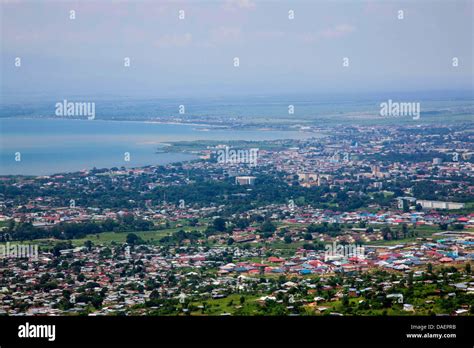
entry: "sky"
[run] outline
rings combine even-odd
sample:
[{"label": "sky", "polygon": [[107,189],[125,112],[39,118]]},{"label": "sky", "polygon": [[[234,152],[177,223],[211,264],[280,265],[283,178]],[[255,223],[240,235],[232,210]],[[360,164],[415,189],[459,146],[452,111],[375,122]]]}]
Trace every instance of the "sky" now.
[{"label": "sky", "polygon": [[[190,97],[237,95],[262,95],[292,93],[369,93],[383,91],[473,91],[474,79],[473,47],[474,17],[472,0],[364,1],[288,0],[158,1],[27,1],[1,0],[1,86],[2,102],[7,103],[14,98],[92,96]],[[16,57],[21,58],[21,67],[14,66]],[[235,57],[239,58],[239,67],[234,66]],[[180,10],[184,10],[184,19],[179,18]],[[124,67],[127,56],[131,66]],[[290,10],[294,11],[294,19],[289,18]],[[453,67],[454,56],[459,66]],[[75,18],[71,19],[71,10],[75,11]],[[342,66],[347,57],[348,66]]]}]

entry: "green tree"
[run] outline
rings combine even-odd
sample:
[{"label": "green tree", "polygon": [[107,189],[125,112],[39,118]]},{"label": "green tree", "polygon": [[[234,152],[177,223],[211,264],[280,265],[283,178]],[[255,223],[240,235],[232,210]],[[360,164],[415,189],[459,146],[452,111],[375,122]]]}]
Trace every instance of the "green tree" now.
[{"label": "green tree", "polygon": [[91,250],[93,245],[92,241],[88,240],[84,242],[84,245],[87,249],[89,251]]},{"label": "green tree", "polygon": [[143,242],[143,241],[139,236],[134,233],[129,233],[126,238],[126,243],[131,245],[135,245],[142,244]]},{"label": "green tree", "polygon": [[276,231],[276,227],[271,221],[267,220],[261,225],[261,231],[263,232],[267,232],[274,233]]},{"label": "green tree", "polygon": [[213,221],[213,226],[215,230],[221,232],[225,231],[226,227],[226,220],[222,218],[215,218]]},{"label": "green tree", "polygon": [[344,295],[342,298],[342,303],[343,307],[348,307],[349,305],[349,299],[347,295]]}]

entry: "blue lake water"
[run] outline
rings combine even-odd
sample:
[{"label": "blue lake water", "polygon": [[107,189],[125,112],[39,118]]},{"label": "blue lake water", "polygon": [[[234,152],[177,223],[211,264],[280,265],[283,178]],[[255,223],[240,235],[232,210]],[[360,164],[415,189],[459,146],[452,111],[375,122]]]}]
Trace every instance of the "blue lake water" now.
[{"label": "blue lake water", "polygon": [[[188,125],[163,124],[134,121],[81,120],[63,119],[39,119],[5,118],[0,120],[0,175],[42,175],[82,170],[82,169],[118,167],[135,167],[162,164],[192,159],[194,155],[175,153],[155,153],[161,144],[176,141],[209,140],[265,140],[308,137],[305,133],[289,131],[241,131],[210,128]],[[124,152],[130,153],[130,162],[125,161]],[[21,153],[21,161],[15,161],[15,153]]]}]

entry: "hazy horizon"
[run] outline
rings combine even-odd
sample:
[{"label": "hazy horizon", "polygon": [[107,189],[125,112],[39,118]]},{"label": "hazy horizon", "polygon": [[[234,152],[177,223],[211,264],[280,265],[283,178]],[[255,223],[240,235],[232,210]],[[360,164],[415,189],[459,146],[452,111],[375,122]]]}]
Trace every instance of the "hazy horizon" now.
[{"label": "hazy horizon", "polygon": [[[3,104],[38,97],[49,97],[55,100],[77,96],[92,98],[107,96],[138,98],[160,98],[288,95],[293,94],[322,95],[360,95],[400,91],[407,93],[451,91],[472,96],[474,88],[472,1],[422,1],[414,3],[407,1],[337,1],[333,2],[228,0],[224,1],[190,1],[86,2],[54,1],[42,2],[2,0],[2,21],[1,92]],[[15,57],[21,57],[21,67],[15,67]],[[124,67],[124,60],[130,57],[130,67]],[[239,67],[234,66],[234,57],[239,57]],[[452,60],[456,56],[459,66],[453,67]],[[70,19],[70,10],[75,10],[75,19]],[[294,10],[294,19],[289,19],[289,10]],[[343,60],[349,57],[349,66],[343,66]],[[179,19],[180,10],[184,10],[184,19]],[[399,10],[403,10],[403,19],[399,19]]]}]

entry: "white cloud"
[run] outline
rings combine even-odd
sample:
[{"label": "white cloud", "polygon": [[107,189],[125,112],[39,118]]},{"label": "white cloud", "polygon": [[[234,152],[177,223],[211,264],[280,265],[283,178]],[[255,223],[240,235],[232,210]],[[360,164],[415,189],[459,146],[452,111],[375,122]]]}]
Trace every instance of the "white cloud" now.
[{"label": "white cloud", "polygon": [[210,40],[212,44],[232,43],[239,42],[242,40],[243,36],[242,31],[240,27],[219,27],[211,32],[211,36]]},{"label": "white cloud", "polygon": [[355,31],[355,27],[351,25],[346,24],[336,25],[335,27],[324,30],[320,35],[325,38],[337,38],[345,36]]},{"label": "white cloud", "polygon": [[192,41],[192,36],[190,33],[186,33],[182,35],[174,34],[170,35],[168,34],[161,37],[155,42],[155,45],[159,47],[167,47],[174,46],[181,47],[189,45]]},{"label": "white cloud", "polygon": [[251,0],[227,0],[224,4],[224,8],[233,10],[234,9],[252,9],[256,7],[256,4]]},{"label": "white cloud", "polygon": [[309,43],[313,43],[321,40],[322,39],[334,39],[343,37],[350,34],[356,30],[354,26],[347,24],[342,24],[314,33],[307,32],[302,34],[299,37],[302,42]]}]

